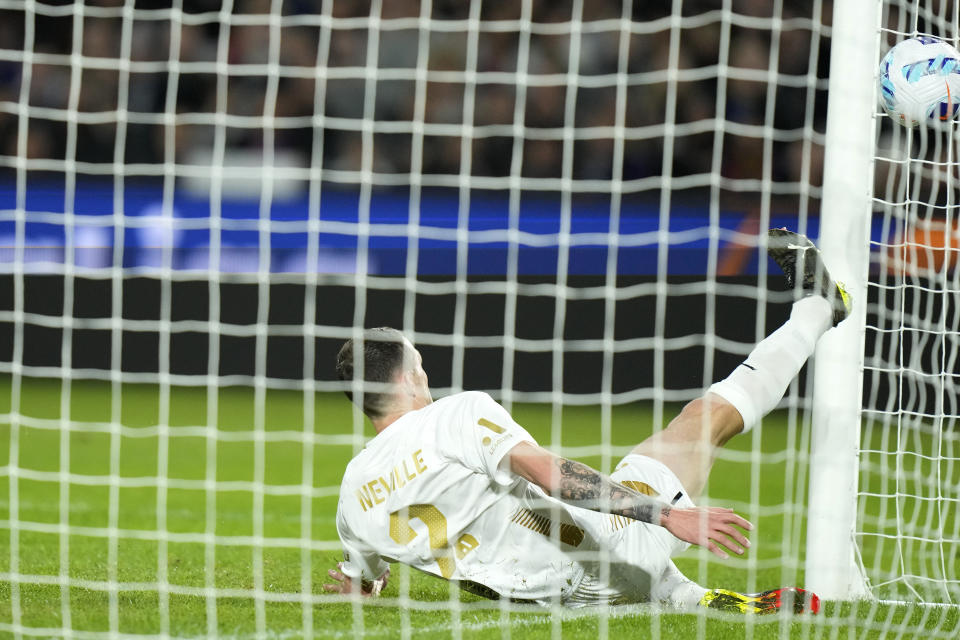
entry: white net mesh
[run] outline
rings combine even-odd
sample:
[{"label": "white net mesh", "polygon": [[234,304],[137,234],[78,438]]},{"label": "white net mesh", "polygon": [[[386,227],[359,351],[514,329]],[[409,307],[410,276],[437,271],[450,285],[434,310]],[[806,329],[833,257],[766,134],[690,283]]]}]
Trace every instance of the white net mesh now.
[{"label": "white net mesh", "polygon": [[[672,631],[646,609],[604,609],[572,624],[558,607],[544,613],[461,595],[455,587],[397,567],[388,590],[377,601],[343,603],[320,588],[341,553],[333,518],[343,467],[372,433],[343,397],[331,363],[340,344],[364,326],[396,325],[420,347],[437,396],[465,389],[489,390],[546,446],[605,470],[735,364],[787,314],[790,293],[767,288],[768,262],[758,240],[768,227],[787,226],[816,238],[825,112],[830,3],[690,2],[393,2],[204,1],[49,2],[0,0],[0,462],[0,629],[16,636],[295,637],[488,633],[495,638],[537,627],[555,637],[617,637],[645,625],[653,637],[714,637],[716,615],[686,615]],[[946,265],[916,277],[887,251],[922,218],[952,220],[949,207],[917,207],[926,197],[914,177],[936,170],[950,193],[952,145],[942,145],[930,163],[896,164],[889,201],[890,224],[875,255],[884,265],[877,311],[911,305],[917,355],[936,352],[940,366],[904,395],[878,381],[865,437],[885,444],[862,454],[869,489],[889,506],[864,510],[862,544],[885,580],[921,573],[901,549],[916,549],[940,593],[956,593],[956,466],[949,467],[955,374],[956,276]],[[807,437],[804,384],[794,383],[780,412],[721,454],[705,500],[735,508],[760,526],[750,558],[730,566],[693,551],[677,561],[684,573],[705,584],[751,591],[802,583]],[[811,636],[822,626],[886,628],[886,609],[864,622],[838,608],[839,615],[776,624]],[[905,482],[943,499],[903,520]],[[909,454],[911,437],[939,457],[937,490],[930,484],[930,459]],[[950,637],[951,622],[938,619],[928,636]],[[899,331],[900,321],[880,312],[873,324]],[[950,285],[920,296],[920,279]],[[939,421],[911,417],[929,409]],[[937,521],[943,538],[928,542]]]},{"label": "white net mesh", "polygon": [[[957,165],[955,128],[907,130],[882,118],[876,154],[875,210],[865,373],[864,429],[862,434],[859,510],[857,535],[865,567],[875,592],[882,597],[955,604],[960,596],[960,523],[957,487],[960,480],[960,436],[957,431],[958,403],[958,296]],[[909,6],[885,2],[882,19],[881,54],[901,40],[917,35],[932,35],[957,44],[957,7],[924,2]]]}]

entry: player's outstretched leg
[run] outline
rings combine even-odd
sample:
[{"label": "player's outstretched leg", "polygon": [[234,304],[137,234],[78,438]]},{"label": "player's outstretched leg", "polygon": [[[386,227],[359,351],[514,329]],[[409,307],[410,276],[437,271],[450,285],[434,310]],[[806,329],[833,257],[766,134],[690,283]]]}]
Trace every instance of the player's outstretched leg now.
[{"label": "player's outstretched leg", "polygon": [[700,606],[733,613],[754,614],[776,614],[782,611],[797,614],[808,613],[817,614],[820,609],[820,601],[817,595],[803,589],[790,587],[773,590],[755,594],[743,594],[728,590],[720,589],[715,589],[707,591],[699,602]]},{"label": "player's outstretched leg", "polygon": [[711,386],[703,397],[692,402],[664,429],[638,445],[633,452],[660,460],[676,474],[693,499],[699,495],[709,474],[716,450],[734,435],[752,428],[779,403],[790,383],[813,352],[818,339],[830,328],[850,314],[850,299],[842,287],[830,277],[815,246],[804,236],[776,228],[769,233],[771,257],[783,268],[789,283],[797,285],[805,296],[795,302],[788,321],[756,346],[746,359],[725,379]]},{"label": "player's outstretched leg", "polygon": [[[699,496],[709,474],[717,449],[737,433],[748,430],[778,404],[790,383],[813,352],[819,337],[851,314],[851,301],[842,285],[833,281],[823,264],[818,249],[805,237],[780,228],[769,232],[769,253],[783,270],[790,286],[800,290],[806,295],[794,303],[789,320],[755,347],[744,362],[725,379],[713,385],[704,396],[688,404],[667,427],[639,444],[632,452],[660,460],[675,473],[692,498]],[[819,597],[800,588],[781,588],[757,594],[744,594],[722,589],[707,590],[688,580],[670,563],[656,589],[656,596],[660,601],[684,608],[698,606],[744,614],[768,614],[783,611],[798,613],[818,613],[820,606]]]},{"label": "player's outstretched leg", "polygon": [[813,352],[821,335],[850,315],[852,301],[841,284],[832,278],[822,260],[819,251],[807,237],[782,229],[771,229],[768,235],[768,252],[782,269],[789,285],[805,296],[794,303],[789,320],[783,326],[757,345],[748,357],[728,378],[713,385],[709,391],[722,397],[736,407],[743,419],[745,431],[749,430],[778,404],[790,383]]}]

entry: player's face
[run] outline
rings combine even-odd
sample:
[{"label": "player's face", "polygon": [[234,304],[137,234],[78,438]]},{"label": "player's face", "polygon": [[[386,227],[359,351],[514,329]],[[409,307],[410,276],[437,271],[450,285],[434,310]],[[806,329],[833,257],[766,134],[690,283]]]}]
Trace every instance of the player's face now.
[{"label": "player's face", "polygon": [[409,341],[405,339],[409,361],[406,367],[406,375],[412,388],[418,399],[422,399],[424,406],[431,403],[432,399],[429,388],[428,377],[422,365],[422,356],[413,346]]}]

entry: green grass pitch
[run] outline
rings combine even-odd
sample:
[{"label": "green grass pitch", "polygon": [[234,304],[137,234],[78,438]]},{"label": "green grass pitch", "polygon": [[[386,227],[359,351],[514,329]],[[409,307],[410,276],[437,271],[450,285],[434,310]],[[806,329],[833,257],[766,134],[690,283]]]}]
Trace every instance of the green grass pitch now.
[{"label": "green grass pitch", "polygon": [[[202,429],[211,413],[206,388],[172,388],[167,398],[156,386],[122,385],[119,399],[113,399],[109,382],[73,382],[67,396],[60,381],[24,379],[19,399],[20,425],[11,420],[11,378],[3,377],[0,388],[0,637],[23,629],[33,636],[63,636],[67,630],[129,634],[167,634],[178,637],[297,638],[311,628],[316,637],[400,637],[405,628],[413,638],[540,638],[626,637],[679,638],[882,637],[886,627],[897,637],[949,637],[960,632],[957,609],[827,604],[823,616],[743,621],[735,617],[668,613],[637,606],[573,612],[515,608],[501,611],[499,605],[450,590],[447,583],[396,565],[383,601],[362,604],[321,596],[327,570],[339,560],[334,519],[340,476],[353,451],[353,443],[304,445],[296,435],[304,430],[304,394],[271,390],[260,397],[250,388],[224,388],[216,391],[218,437],[214,451]],[[804,465],[786,454],[804,444],[804,429],[783,410],[767,420],[761,434],[737,438],[716,465],[707,491],[713,504],[731,505],[757,525],[748,557],[719,562],[694,549],[677,560],[682,571],[703,584],[751,591],[803,583],[802,501],[806,492]],[[561,445],[577,452],[601,442],[599,407],[567,407],[563,409]],[[653,419],[650,406],[614,407],[609,438],[615,447],[630,447],[650,433]],[[313,428],[317,434],[351,434],[352,408],[341,395],[316,395]],[[544,445],[551,443],[551,406],[517,405],[513,413]],[[609,471],[617,457],[577,456],[585,462]],[[255,437],[258,406],[265,417],[260,456]],[[331,488],[303,499],[299,491],[306,476],[315,488]],[[215,489],[203,490],[209,460],[215,461]],[[306,608],[298,599],[306,584],[319,600]],[[751,475],[749,460],[755,446],[767,455]],[[408,586],[412,606],[397,606],[401,584]],[[156,589],[164,560],[169,591]],[[327,548],[301,548],[303,540],[326,541]],[[119,470],[120,487],[98,480]],[[11,510],[15,503],[18,528],[11,540]],[[15,560],[20,581],[12,589],[11,572]],[[451,598],[464,604],[457,612],[446,608]],[[251,596],[258,585],[265,595],[258,604]],[[72,429],[57,428],[67,411]],[[203,590],[211,585],[222,591],[216,599]],[[165,489],[157,489],[157,476],[170,478]],[[204,545],[204,532],[216,535],[215,544]],[[170,426],[166,437],[155,427],[163,421]],[[115,535],[115,562],[111,562],[111,535]],[[110,432],[113,417],[125,428]],[[16,459],[11,459],[11,438],[16,438]],[[61,586],[60,576],[69,576],[73,586]],[[258,476],[269,490],[255,491]],[[124,586],[120,590],[105,588],[113,580]],[[217,513],[208,532],[209,508]],[[254,578],[257,565],[262,567],[260,585]],[[71,528],[60,529],[65,514]],[[255,544],[259,528],[264,546]],[[667,407],[668,419],[678,407]]]}]

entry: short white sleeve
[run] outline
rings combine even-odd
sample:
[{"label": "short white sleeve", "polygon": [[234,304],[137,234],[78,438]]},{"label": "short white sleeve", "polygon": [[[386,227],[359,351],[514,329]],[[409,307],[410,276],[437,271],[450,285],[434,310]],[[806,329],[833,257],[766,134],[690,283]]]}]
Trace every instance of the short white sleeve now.
[{"label": "short white sleeve", "polygon": [[341,572],[350,579],[374,580],[380,577],[389,567],[380,555],[370,549],[354,535],[342,516],[340,509],[338,509],[336,523],[344,554],[344,561],[341,568]]},{"label": "short white sleeve", "polygon": [[515,422],[508,412],[487,394],[480,392],[468,392],[463,395],[458,418],[441,428],[445,436],[440,443],[446,455],[455,459],[476,472],[485,474],[500,485],[508,486],[517,480],[517,476],[508,471],[499,468],[500,462],[511,449],[521,442],[537,443],[525,429]]}]

